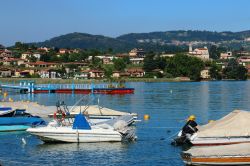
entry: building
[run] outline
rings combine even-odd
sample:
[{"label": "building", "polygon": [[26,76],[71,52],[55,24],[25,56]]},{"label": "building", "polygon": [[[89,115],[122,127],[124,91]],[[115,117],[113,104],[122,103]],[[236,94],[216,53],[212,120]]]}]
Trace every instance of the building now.
[{"label": "building", "polygon": [[28,58],[34,57],[39,61],[41,57],[41,54],[37,52],[34,53],[30,52],[26,52],[21,55],[21,59],[28,60],[30,59]]},{"label": "building", "polygon": [[210,79],[211,77],[209,73],[209,69],[211,68],[206,68],[200,72],[200,77],[203,79]]},{"label": "building", "polygon": [[38,51],[47,52],[51,51],[50,50],[50,48],[45,47],[44,47],[37,48]]},{"label": "building", "polygon": [[171,58],[169,57],[174,57],[176,55],[174,54],[161,54],[160,57],[167,58],[165,57]]},{"label": "building", "polygon": [[90,70],[89,73],[89,77],[92,78],[103,78],[104,76],[104,71],[100,70]]},{"label": "building", "polygon": [[23,54],[22,52],[21,59],[29,60],[27,59],[29,58],[32,56],[32,52],[24,52]]},{"label": "building", "polygon": [[145,75],[145,71],[141,68],[130,68],[129,70],[128,68],[126,72],[129,73],[130,77],[143,77]]},{"label": "building", "polygon": [[3,65],[8,66],[12,65],[19,66],[23,64],[25,64],[26,60],[17,58],[10,58],[8,59],[7,59],[0,61],[1,63],[2,61]]},{"label": "building", "polygon": [[38,73],[39,74],[41,78],[50,78],[54,79],[57,78],[61,78],[60,73],[57,73],[59,72],[53,69],[41,69],[43,70],[39,70]]},{"label": "building", "polygon": [[129,53],[129,57],[145,57],[145,51],[143,49],[137,48],[132,49]]},{"label": "building", "polygon": [[9,58],[13,58],[12,52],[6,49],[1,49],[0,52],[0,60],[9,59]]},{"label": "building", "polygon": [[90,77],[89,70],[83,70],[78,73],[74,75],[74,79],[88,79]]},{"label": "building", "polygon": [[207,47],[201,48],[197,48],[193,50],[191,44],[189,47],[189,54],[190,56],[194,56],[203,60],[209,60],[209,52]]},{"label": "building", "polygon": [[113,64],[113,63],[112,59],[114,59],[109,57],[105,57],[102,59],[102,63],[105,64]]},{"label": "building", "polygon": [[50,62],[38,61],[37,62],[33,62],[25,63],[26,65],[26,67],[31,67],[32,68],[36,67],[41,68],[54,68],[61,67],[61,64],[57,63]]},{"label": "building", "polygon": [[3,77],[11,77],[12,76],[12,72],[11,69],[5,68],[0,68],[0,76]]},{"label": "building", "polygon": [[112,76],[114,78],[127,77],[131,76],[130,75],[130,73],[126,72],[117,71],[113,71]]},{"label": "building", "polygon": [[228,52],[224,53],[221,53],[220,55],[220,59],[231,59],[235,57],[232,56],[232,52]]},{"label": "building", "polygon": [[250,56],[242,56],[238,58],[238,62],[241,63],[250,63]]},{"label": "building", "polygon": [[65,49],[61,48],[63,49],[59,49],[59,54],[64,54],[69,53],[69,50],[67,49]]},{"label": "building", "polygon": [[130,58],[130,62],[133,64],[139,64],[143,63],[144,59],[145,58]]}]

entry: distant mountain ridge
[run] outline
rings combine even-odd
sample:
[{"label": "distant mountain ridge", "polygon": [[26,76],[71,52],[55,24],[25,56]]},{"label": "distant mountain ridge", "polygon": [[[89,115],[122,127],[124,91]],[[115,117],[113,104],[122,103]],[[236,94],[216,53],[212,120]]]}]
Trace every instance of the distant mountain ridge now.
[{"label": "distant mountain ridge", "polygon": [[187,42],[197,41],[206,42],[213,42],[218,43],[216,42],[231,41],[244,41],[244,39],[250,37],[250,30],[246,31],[238,32],[231,32],[227,31],[223,32],[201,31],[193,31],[189,30],[187,31],[181,30],[176,31],[155,32],[143,33],[133,33],[122,35],[116,38],[108,37],[101,35],[93,35],[85,33],[80,33],[76,32],[67,34],[52,38],[52,39],[37,43],[30,43],[39,46],[44,46],[64,48],[68,48],[99,49],[106,50],[110,48],[117,51],[126,51],[131,49],[135,47],[150,48],[156,48],[157,46],[162,47],[168,47],[165,45],[171,45],[174,41]]}]

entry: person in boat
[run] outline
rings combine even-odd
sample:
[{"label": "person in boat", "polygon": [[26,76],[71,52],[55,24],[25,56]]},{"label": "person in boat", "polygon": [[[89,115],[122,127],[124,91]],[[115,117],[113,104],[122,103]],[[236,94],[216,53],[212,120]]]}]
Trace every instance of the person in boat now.
[{"label": "person in boat", "polygon": [[178,135],[171,143],[172,145],[176,145],[176,146],[185,144],[186,143],[190,143],[188,139],[188,137],[189,137],[193,134],[198,131],[197,127],[197,123],[195,121],[196,117],[193,115],[192,115],[187,119],[187,123],[184,126],[181,131]]},{"label": "person in boat", "polygon": [[194,115],[190,115],[187,121],[187,122],[182,129],[182,135],[190,134],[191,135],[198,131],[197,127],[197,123],[195,121],[196,117]]}]

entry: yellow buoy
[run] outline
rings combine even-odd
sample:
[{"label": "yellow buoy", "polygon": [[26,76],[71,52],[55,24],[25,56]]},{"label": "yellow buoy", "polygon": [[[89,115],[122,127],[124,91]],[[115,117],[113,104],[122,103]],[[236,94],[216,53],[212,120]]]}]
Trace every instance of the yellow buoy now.
[{"label": "yellow buoy", "polygon": [[214,120],[209,120],[209,123],[214,122]]},{"label": "yellow buoy", "polygon": [[8,95],[8,93],[6,92],[4,92],[4,95],[3,95],[5,99]]},{"label": "yellow buoy", "polygon": [[144,120],[149,120],[150,118],[151,117],[147,114],[144,115]]},{"label": "yellow buoy", "polygon": [[9,98],[9,102],[13,102],[13,99],[11,98]]}]

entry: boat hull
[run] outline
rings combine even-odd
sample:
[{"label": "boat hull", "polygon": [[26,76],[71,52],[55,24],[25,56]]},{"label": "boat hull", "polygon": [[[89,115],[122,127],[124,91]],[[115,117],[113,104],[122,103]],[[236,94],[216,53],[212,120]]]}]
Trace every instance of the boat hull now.
[{"label": "boat hull", "polygon": [[208,146],[225,145],[235,144],[244,143],[249,143],[250,141],[250,137],[221,137],[219,138],[194,138],[196,139],[189,141],[191,142],[193,146]]},{"label": "boat hull", "polygon": [[30,126],[24,125],[13,125],[11,126],[0,126],[0,132],[4,132],[19,131],[24,131],[28,129],[29,127],[30,129]]},{"label": "boat hull", "polygon": [[106,129],[105,130],[101,129],[81,130],[71,129],[73,128],[67,127],[39,127],[37,128],[31,128],[27,130],[30,133],[39,137],[42,141],[47,142],[59,142],[80,143],[84,143],[105,142],[120,142],[122,139],[122,135],[118,132],[115,131],[111,129],[110,130]]},{"label": "boat hull", "polygon": [[195,157],[187,155],[182,155],[182,158],[185,164],[190,165],[250,165],[250,156],[227,156],[209,157]]}]

